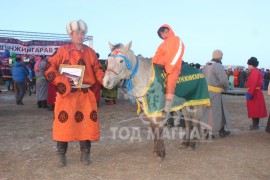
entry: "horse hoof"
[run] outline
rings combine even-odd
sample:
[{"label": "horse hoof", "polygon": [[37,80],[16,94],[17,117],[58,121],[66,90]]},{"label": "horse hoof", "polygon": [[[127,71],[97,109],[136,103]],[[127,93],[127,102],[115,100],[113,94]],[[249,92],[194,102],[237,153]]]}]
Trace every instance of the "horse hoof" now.
[{"label": "horse hoof", "polygon": [[162,161],[164,159],[166,154],[165,151],[161,151],[161,153],[160,151],[158,155],[161,159],[162,157]]},{"label": "horse hoof", "polygon": [[166,154],[165,151],[161,151],[163,152],[154,152],[153,154],[155,159],[159,161],[162,161],[165,157]]},{"label": "horse hoof", "polygon": [[164,158],[157,156],[155,158],[156,163],[157,162],[161,162],[165,159]]},{"label": "horse hoof", "polygon": [[180,142],[179,150],[180,149],[185,149],[189,146],[189,142],[187,141],[182,141],[184,142]]},{"label": "horse hoof", "polygon": [[190,146],[192,150],[195,150],[196,142],[190,142],[189,146]]},{"label": "horse hoof", "polygon": [[179,149],[186,149],[188,146],[186,144],[182,143],[181,143],[179,147]]}]

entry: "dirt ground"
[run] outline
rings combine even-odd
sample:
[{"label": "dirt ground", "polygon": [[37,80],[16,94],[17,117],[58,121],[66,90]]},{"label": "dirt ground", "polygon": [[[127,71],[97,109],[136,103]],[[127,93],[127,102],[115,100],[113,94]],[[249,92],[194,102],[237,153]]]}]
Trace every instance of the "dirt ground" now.
[{"label": "dirt ground", "polygon": [[[232,121],[232,134],[225,138],[216,137],[212,142],[200,143],[195,150],[185,149],[179,149],[179,140],[165,139],[166,153],[166,158],[162,161],[157,161],[152,155],[153,141],[147,138],[148,126],[138,119],[136,113],[137,107],[130,104],[127,100],[119,99],[116,105],[105,105],[103,99],[99,111],[99,116],[101,131],[101,140],[97,142],[92,143],[91,155],[92,163],[88,166],[81,163],[79,159],[80,155],[79,146],[78,142],[69,143],[67,158],[67,166],[61,168],[56,166],[56,144],[52,139],[52,123],[53,113],[44,109],[37,109],[35,102],[35,96],[25,96],[23,106],[15,104],[14,99],[13,92],[3,92],[0,96],[0,180],[15,179],[217,179],[270,179],[270,135],[264,131],[267,122],[267,118],[261,119],[260,126],[260,130],[254,131],[248,130],[251,120],[247,118],[245,99],[243,96],[226,96],[227,105],[229,110]],[[130,138],[128,132],[132,133],[134,129],[137,129],[136,133],[140,133],[137,139]],[[270,97],[264,92],[268,110],[270,106]],[[115,134],[113,133],[112,129],[116,129]]]}]

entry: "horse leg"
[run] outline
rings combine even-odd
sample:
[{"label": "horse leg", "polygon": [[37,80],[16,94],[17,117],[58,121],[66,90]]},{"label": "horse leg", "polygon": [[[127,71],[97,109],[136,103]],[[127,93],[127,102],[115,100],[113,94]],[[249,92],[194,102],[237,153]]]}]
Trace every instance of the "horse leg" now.
[{"label": "horse leg", "polygon": [[194,151],[196,144],[197,139],[198,140],[201,139],[200,121],[200,120],[202,113],[202,106],[193,106],[193,109],[190,110],[190,112],[192,119],[191,118],[192,122],[192,125],[193,127],[191,135],[192,133],[192,142],[190,142],[190,148],[191,146]]},{"label": "horse leg", "polygon": [[180,148],[187,148],[189,146],[190,132],[190,120],[189,122],[190,117],[189,112],[187,108],[188,107],[186,107],[182,109],[182,113],[184,118],[185,124],[185,134],[183,138],[184,139],[180,141]]},{"label": "horse leg", "polygon": [[202,110],[202,106],[193,106],[191,107],[190,107],[189,111],[191,119],[190,119],[192,123],[192,127],[191,136],[192,142],[189,143],[190,147],[194,150],[196,145],[196,141],[201,138],[200,133],[199,124]]},{"label": "horse leg", "polygon": [[157,153],[157,148],[158,150],[157,145],[157,138],[155,134],[155,132],[157,128],[157,127],[154,123],[150,122],[150,124],[154,137],[154,146],[153,151],[154,157]]},{"label": "horse leg", "polygon": [[166,154],[165,151],[165,147],[163,137],[163,127],[158,125],[155,123],[151,121],[150,122],[150,126],[151,126],[154,137],[154,148],[153,153],[155,157],[157,157],[161,158],[162,161],[164,159]]}]

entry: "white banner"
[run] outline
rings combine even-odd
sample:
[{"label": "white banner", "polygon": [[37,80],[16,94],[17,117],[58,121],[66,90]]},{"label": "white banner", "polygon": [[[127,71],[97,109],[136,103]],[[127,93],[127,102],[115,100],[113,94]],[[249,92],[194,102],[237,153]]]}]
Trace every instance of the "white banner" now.
[{"label": "white banner", "polygon": [[60,46],[25,46],[18,44],[4,43],[0,43],[0,51],[1,53],[5,51],[5,49],[9,49],[10,52],[13,52],[17,54],[28,54],[39,55],[43,54],[48,55],[52,55],[56,50]]},{"label": "white banner", "polygon": [[30,54],[35,55],[39,55],[44,54],[48,56],[52,55],[60,46],[70,43],[71,42],[57,41],[30,41],[24,42],[16,39],[0,38],[0,52],[1,54],[7,49],[11,52],[22,55],[28,55]]}]

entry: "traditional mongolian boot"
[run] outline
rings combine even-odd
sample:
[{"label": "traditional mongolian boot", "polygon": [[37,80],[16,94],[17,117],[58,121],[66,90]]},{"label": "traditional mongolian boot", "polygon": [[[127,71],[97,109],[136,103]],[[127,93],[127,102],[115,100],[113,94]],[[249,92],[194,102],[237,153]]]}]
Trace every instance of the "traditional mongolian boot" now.
[{"label": "traditional mongolian boot", "polygon": [[42,107],[42,101],[38,101],[37,105],[39,109],[40,108]]},{"label": "traditional mongolian boot", "polygon": [[252,118],[252,123],[254,123],[250,126],[250,130],[258,130],[259,128],[259,118]]},{"label": "traditional mongolian boot", "polygon": [[224,127],[222,127],[219,132],[221,138],[223,138],[230,134],[230,131],[226,131]]},{"label": "traditional mongolian boot", "polygon": [[91,141],[87,140],[85,141],[80,141],[80,142],[81,158],[82,159],[80,159],[82,163],[87,164],[87,165],[91,163],[90,157]]},{"label": "traditional mongolian boot", "polygon": [[42,100],[44,101],[41,101],[41,104],[42,108],[46,109],[47,108],[47,104],[46,100]]},{"label": "traditional mongolian boot", "polygon": [[67,151],[68,144],[67,142],[63,142],[57,141],[57,150],[58,162],[58,166],[61,167],[66,166],[66,155],[65,155]]}]

